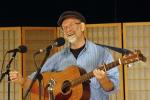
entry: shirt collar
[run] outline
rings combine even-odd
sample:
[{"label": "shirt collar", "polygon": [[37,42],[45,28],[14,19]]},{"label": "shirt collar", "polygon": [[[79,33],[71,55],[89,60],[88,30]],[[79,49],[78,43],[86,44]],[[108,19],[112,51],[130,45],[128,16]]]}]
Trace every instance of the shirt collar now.
[{"label": "shirt collar", "polygon": [[[67,54],[71,53],[70,48],[70,46],[69,46],[64,49],[64,53]],[[84,49],[81,51],[86,51],[88,47],[89,43],[89,42],[86,38],[86,43]]]}]

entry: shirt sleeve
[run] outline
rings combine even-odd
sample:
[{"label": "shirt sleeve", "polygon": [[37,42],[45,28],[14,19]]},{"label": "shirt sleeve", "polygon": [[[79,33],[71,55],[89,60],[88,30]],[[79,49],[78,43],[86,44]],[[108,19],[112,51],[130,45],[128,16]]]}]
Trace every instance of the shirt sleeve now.
[{"label": "shirt sleeve", "polygon": [[[115,67],[107,71],[106,73],[109,78],[113,83],[114,87],[113,85],[113,90],[112,90],[108,92],[106,92],[101,86],[102,91],[106,94],[110,94],[114,93],[118,91],[119,83],[119,75],[118,66],[115,66]],[[110,52],[107,50],[105,50],[104,57],[104,63],[106,64],[110,63],[114,61],[112,56]]]},{"label": "shirt sleeve", "polygon": [[[56,59],[58,58],[57,54],[55,55],[51,56],[53,57],[48,58],[44,65],[42,67],[40,73],[44,72],[51,71],[55,70]],[[30,75],[28,77],[29,79],[33,79],[37,71],[34,72]]]}]

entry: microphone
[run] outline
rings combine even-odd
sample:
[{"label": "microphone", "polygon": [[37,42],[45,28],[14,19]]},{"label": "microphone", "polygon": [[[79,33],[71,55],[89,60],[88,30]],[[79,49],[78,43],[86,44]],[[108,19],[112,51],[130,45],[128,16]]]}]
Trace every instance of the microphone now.
[{"label": "microphone", "polygon": [[27,47],[23,45],[20,45],[19,47],[12,50],[7,51],[7,53],[9,53],[16,52],[14,53],[18,52],[23,53],[27,52]]},{"label": "microphone", "polygon": [[34,53],[34,55],[38,55],[37,54],[47,51],[45,52],[49,52],[52,48],[57,47],[63,46],[65,43],[65,39],[62,37],[57,38],[52,44],[51,44],[47,47],[45,48],[47,49],[41,49]]}]

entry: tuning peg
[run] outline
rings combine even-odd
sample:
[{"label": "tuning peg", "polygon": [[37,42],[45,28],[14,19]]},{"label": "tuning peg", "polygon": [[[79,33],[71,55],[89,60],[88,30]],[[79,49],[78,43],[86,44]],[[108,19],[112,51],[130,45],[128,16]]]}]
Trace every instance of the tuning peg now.
[{"label": "tuning peg", "polygon": [[129,63],[131,64],[127,64],[128,69],[129,68],[133,66],[133,63]]}]

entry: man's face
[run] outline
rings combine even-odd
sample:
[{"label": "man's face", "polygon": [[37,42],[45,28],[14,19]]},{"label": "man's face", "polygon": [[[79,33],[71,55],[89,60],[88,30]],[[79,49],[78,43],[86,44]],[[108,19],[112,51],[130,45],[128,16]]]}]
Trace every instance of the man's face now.
[{"label": "man's face", "polygon": [[67,40],[71,43],[75,43],[81,36],[82,32],[81,29],[82,31],[81,26],[81,21],[77,19],[73,18],[67,18],[69,19],[65,19],[62,24],[61,27],[62,30],[64,35],[64,38]]}]

